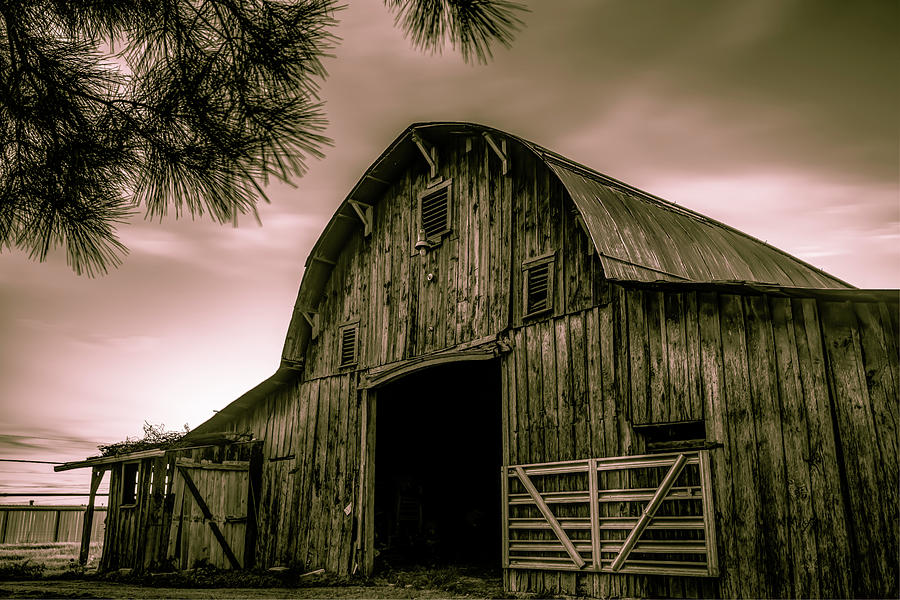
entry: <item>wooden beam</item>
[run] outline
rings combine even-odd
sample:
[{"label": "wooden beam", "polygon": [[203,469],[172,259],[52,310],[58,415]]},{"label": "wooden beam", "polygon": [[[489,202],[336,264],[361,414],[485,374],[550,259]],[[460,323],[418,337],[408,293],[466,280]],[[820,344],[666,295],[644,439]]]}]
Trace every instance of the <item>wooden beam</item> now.
[{"label": "wooden beam", "polygon": [[363,388],[368,389],[380,387],[396,379],[417,371],[442,364],[457,363],[471,361],[484,361],[496,358],[496,353],[491,349],[475,350],[447,353],[409,359],[390,364],[388,368],[380,368],[374,371],[359,385]]},{"label": "wooden beam", "polygon": [[377,177],[371,174],[366,174],[365,177],[372,180],[385,185],[390,185],[390,182],[383,179]]},{"label": "wooden beam", "polygon": [[223,470],[241,471],[245,471],[249,470],[249,462],[244,461],[225,463],[211,463],[197,462],[187,459],[176,459],[176,466],[189,469]]},{"label": "wooden beam", "polygon": [[373,206],[354,200],[349,200],[349,202],[364,226],[364,237],[368,237],[371,234],[373,226]]},{"label": "wooden beam", "polygon": [[301,312],[303,317],[306,321],[310,327],[311,331],[311,338],[317,338],[319,331],[319,316],[318,312],[312,311],[307,311],[305,310]]},{"label": "wooden beam", "polygon": [[309,257],[311,258],[309,259],[333,266],[337,265],[336,261],[323,257],[319,255],[314,255]]},{"label": "wooden beam", "polygon": [[434,146],[426,147],[425,143],[416,131],[412,131],[412,139],[429,166],[430,170],[430,176],[433,178],[437,177],[437,169],[436,154]]},{"label": "wooden beam", "polygon": [[92,470],[91,479],[89,501],[83,519],[82,536],[79,557],[79,565],[86,565],[89,555],[90,545],[94,512],[94,507],[96,494],[106,469],[94,467]]},{"label": "wooden beam", "polygon": [[680,454],[667,473],[659,487],[645,508],[637,523],[625,540],[620,551],[611,564],[611,570],[619,571],[635,546],[640,537],[646,529],[662,502],[686,464],[687,460],[685,454]]},{"label": "wooden beam", "polygon": [[519,465],[514,467],[516,475],[526,489],[543,516],[550,526],[565,549],[566,552],[579,569],[583,568],[586,564],[548,506],[544,501],[540,494],[524,471]]},{"label": "wooden beam", "polygon": [[498,145],[491,134],[488,132],[483,132],[482,134],[490,147],[501,161],[501,173],[506,176],[509,166],[509,159],[507,153],[506,139],[501,139],[501,143]]},{"label": "wooden beam", "polygon": [[159,457],[165,455],[165,450],[159,449],[152,449],[128,454],[106,457],[89,459],[81,461],[69,462],[54,467],[54,471],[57,472],[80,468],[93,467],[134,460]]},{"label": "wooden beam", "polygon": [[217,524],[213,519],[213,516],[209,508],[195,484],[187,469],[182,466],[178,466],[178,471],[183,478],[186,486],[190,491],[215,537],[219,543],[223,551],[234,569],[241,569],[241,566]]}]

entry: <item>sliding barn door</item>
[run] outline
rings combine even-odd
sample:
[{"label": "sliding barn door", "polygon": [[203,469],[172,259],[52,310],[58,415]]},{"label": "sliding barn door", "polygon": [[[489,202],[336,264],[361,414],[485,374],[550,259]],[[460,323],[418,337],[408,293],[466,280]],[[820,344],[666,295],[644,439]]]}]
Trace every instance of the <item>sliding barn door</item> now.
[{"label": "sliding barn door", "polygon": [[504,517],[504,563],[507,568],[549,570],[573,570],[695,576],[718,576],[718,571],[708,452],[700,451],[509,466],[502,469]]}]

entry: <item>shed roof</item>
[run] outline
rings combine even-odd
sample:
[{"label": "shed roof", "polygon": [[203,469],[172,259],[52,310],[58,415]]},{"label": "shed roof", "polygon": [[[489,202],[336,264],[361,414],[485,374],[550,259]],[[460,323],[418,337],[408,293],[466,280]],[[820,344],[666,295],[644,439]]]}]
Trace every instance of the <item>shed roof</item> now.
[{"label": "shed roof", "polygon": [[532,153],[558,177],[580,212],[608,279],[625,282],[676,282],[754,284],[784,288],[853,289],[851,285],[781,250],[724,224],[583,166],[537,144],[488,126],[462,122],[413,123],[398,136],[365,172],[335,212],[308,256],[294,310],[293,321],[285,341],[282,366],[276,374],[242,396],[194,431],[213,431],[216,423],[254,402],[259,395],[292,379],[293,358],[302,356],[312,331],[300,314],[316,307],[338,256],[360,224],[351,201],[374,205],[396,177],[413,161],[422,160],[413,135],[436,144],[458,135],[472,136],[488,133],[498,140],[506,139]]}]

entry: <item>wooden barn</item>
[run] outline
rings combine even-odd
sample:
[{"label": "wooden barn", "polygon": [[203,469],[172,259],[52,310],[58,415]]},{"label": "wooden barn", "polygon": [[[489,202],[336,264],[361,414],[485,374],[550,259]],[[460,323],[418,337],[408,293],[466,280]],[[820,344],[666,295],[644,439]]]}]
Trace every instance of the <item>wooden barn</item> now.
[{"label": "wooden barn", "polygon": [[[507,590],[615,597],[897,597],[898,586],[898,292],[858,289],[746,234],[617,181],[516,136],[470,123],[421,123],[408,127],[367,170],[337,210],[308,257],[278,371],[189,434],[198,447],[141,459],[159,466],[114,467],[103,565],[142,568],[167,560],[182,568],[204,561],[221,566],[284,566],[346,574],[414,564],[479,564],[502,571]],[[127,493],[128,509],[114,497]]]}]

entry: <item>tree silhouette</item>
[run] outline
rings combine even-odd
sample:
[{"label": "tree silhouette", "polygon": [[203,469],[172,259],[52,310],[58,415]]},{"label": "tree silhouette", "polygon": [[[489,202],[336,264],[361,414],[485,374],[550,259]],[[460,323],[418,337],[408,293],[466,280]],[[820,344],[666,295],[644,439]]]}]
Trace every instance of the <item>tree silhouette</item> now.
[{"label": "tree silhouette", "polygon": [[[333,33],[338,5],[332,0],[0,0],[0,250],[18,247],[40,261],[56,246],[65,246],[68,264],[79,274],[95,275],[120,264],[126,249],[116,237],[116,229],[134,209],[143,209],[148,218],[161,218],[164,214],[207,216],[218,222],[235,221],[239,215],[255,214],[255,206],[270,178],[288,181],[305,173],[308,158],[319,157],[329,143],[319,90],[326,73],[321,61],[339,42]],[[384,0],[398,24],[418,49],[438,53],[447,41],[468,62],[488,62],[493,42],[508,46],[521,24],[519,3],[505,0]]]}]

